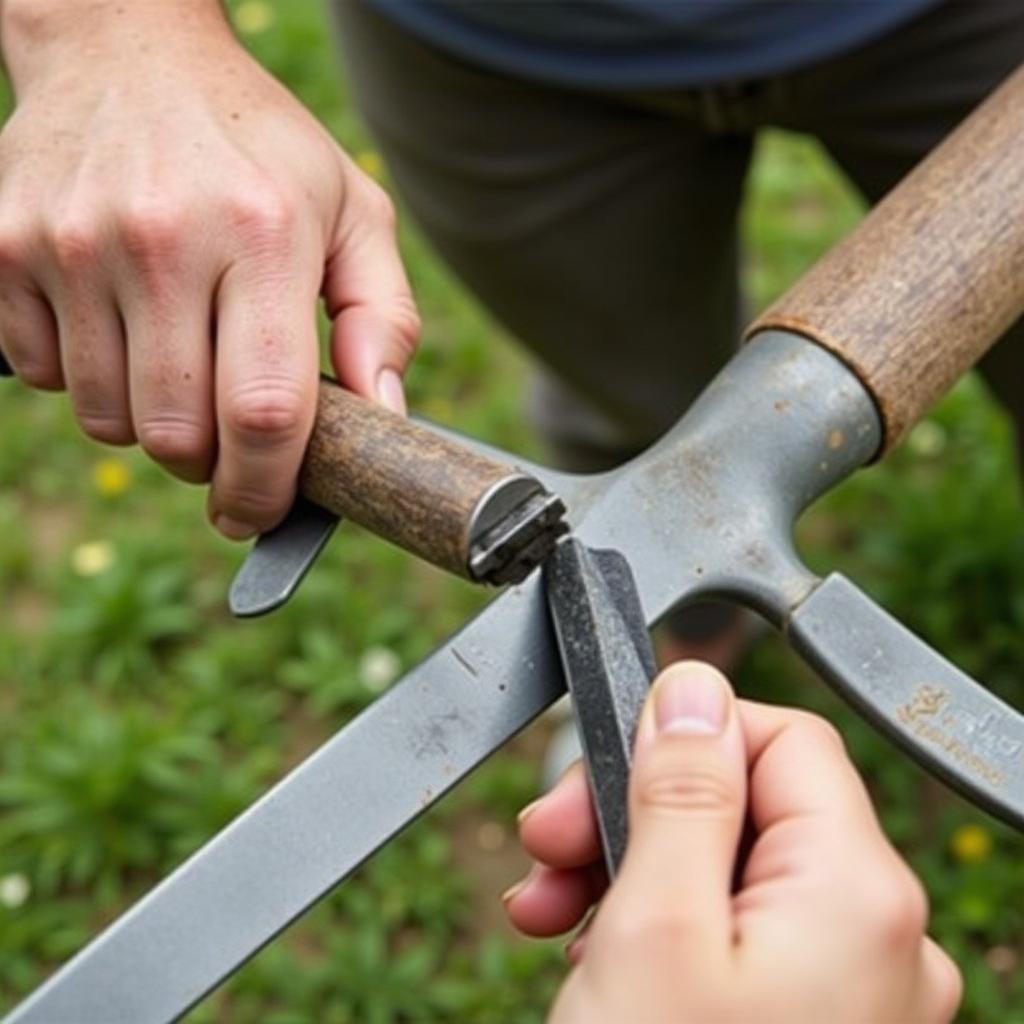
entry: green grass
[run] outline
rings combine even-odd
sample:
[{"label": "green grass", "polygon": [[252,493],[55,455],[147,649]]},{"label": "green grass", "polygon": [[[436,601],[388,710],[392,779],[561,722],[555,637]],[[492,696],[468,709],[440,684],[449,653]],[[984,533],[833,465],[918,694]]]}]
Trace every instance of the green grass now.
[{"label": "green grass", "polygon": [[[134,451],[113,455],[131,477],[123,493],[105,496],[96,487],[93,469],[112,454],[80,437],[62,397],[32,394],[7,384],[0,388],[0,759],[0,1012],[376,695],[390,673],[413,664],[480,604],[482,596],[349,527],[340,533],[292,604],[269,619],[237,623],[225,611],[224,594],[243,553],[205,526],[202,491],[175,483]],[[527,736],[425,817],[189,1017],[196,1022],[540,1021],[564,970],[559,944],[518,941],[500,922],[496,896],[524,867],[511,833],[515,810],[536,792],[538,740]],[[974,379],[959,387],[887,463],[862,473],[821,502],[801,527],[801,543],[814,566],[840,568],[962,665],[1019,704],[1024,670],[1024,530],[1008,424]],[[761,641],[740,676],[745,693],[817,708],[838,722],[880,805],[888,830],[924,878],[932,898],[935,933],[959,960],[968,979],[964,1021],[1024,1021],[1024,972],[1012,969],[1021,951],[1022,842],[927,779],[834,700],[774,639]],[[522,424],[516,390],[525,366],[510,344],[406,227],[401,241],[426,322],[424,347],[410,378],[416,408],[508,447],[529,450],[536,444]],[[750,292],[759,304],[775,294],[859,217],[861,207],[811,142],[769,133],[760,145],[744,216]],[[270,3],[273,23],[246,40],[356,154],[372,154],[339,77],[317,3]]]}]

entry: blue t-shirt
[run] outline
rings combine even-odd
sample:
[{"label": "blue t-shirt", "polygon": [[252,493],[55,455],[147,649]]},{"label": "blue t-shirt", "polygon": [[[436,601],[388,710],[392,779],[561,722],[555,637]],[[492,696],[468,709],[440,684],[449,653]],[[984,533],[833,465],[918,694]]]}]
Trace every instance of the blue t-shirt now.
[{"label": "blue t-shirt", "polygon": [[423,40],[464,59],[510,75],[583,88],[651,89],[702,86],[755,79],[805,66],[865,43],[939,2],[935,0],[368,0],[379,11]]}]

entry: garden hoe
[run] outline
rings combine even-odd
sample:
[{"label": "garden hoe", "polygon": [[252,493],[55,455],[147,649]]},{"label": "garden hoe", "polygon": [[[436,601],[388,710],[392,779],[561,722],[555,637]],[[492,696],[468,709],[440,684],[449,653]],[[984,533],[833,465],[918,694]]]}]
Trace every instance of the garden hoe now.
[{"label": "garden hoe", "polygon": [[649,450],[613,472],[581,477],[530,465],[396,416],[324,380],[297,506],[284,525],[258,541],[232,589],[232,608],[241,615],[267,611],[291,594],[341,514],[449,570],[509,588],[106,930],[9,1015],[8,1024],[148,1024],[178,1018],[560,696],[570,684],[609,866],[614,871],[625,842],[625,789],[633,727],[654,667],[646,627],[681,602],[718,597],[750,607],[775,626],[818,673],[903,750],[974,802],[1018,828],[1024,827],[1024,718],[919,640],[840,574],[818,579],[797,558],[791,539],[795,519],[815,498],[892,447],[919,417],[1024,311],[1024,74],[1021,68],[863,220],[862,224],[753,324],[746,342],[673,429]]}]

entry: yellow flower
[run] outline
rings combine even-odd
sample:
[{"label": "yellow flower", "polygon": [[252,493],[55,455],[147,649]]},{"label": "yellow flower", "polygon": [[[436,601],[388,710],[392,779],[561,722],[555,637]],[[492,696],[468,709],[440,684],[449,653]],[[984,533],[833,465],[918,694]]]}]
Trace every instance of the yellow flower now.
[{"label": "yellow flower", "polygon": [[235,25],[239,32],[252,35],[264,32],[273,24],[275,16],[272,5],[262,0],[246,0],[237,6],[234,15]]},{"label": "yellow flower", "polygon": [[940,455],[946,447],[947,441],[946,431],[942,425],[930,419],[925,419],[918,423],[911,432],[907,439],[908,448],[916,454],[923,457],[934,457]]},{"label": "yellow flower", "polygon": [[71,558],[72,569],[80,576],[87,577],[99,575],[108,569],[113,564],[115,557],[114,547],[109,541],[98,540],[83,543],[79,545],[72,551]]},{"label": "yellow flower", "polygon": [[96,489],[100,495],[106,498],[115,498],[126,491],[131,482],[131,473],[126,463],[118,458],[112,457],[103,459],[95,464],[93,468],[93,481]]},{"label": "yellow flower", "polygon": [[972,824],[958,827],[954,832],[951,839],[951,846],[954,856],[963,863],[978,863],[988,858],[993,848],[993,840],[990,832],[981,825]]},{"label": "yellow flower", "polygon": [[382,179],[384,172],[384,164],[380,154],[372,150],[365,150],[356,154],[355,161],[360,168],[367,174],[375,179]]}]

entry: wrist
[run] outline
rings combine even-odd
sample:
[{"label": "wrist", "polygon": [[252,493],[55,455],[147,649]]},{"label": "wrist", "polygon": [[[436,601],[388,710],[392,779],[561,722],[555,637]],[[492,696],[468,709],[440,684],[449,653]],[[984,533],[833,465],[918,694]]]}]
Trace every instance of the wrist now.
[{"label": "wrist", "polygon": [[119,58],[149,60],[152,56],[147,40],[152,37],[166,45],[180,35],[235,41],[220,0],[78,0],[0,0],[0,48],[15,92],[19,93],[48,68],[74,62],[103,60],[109,54],[116,54]]}]

